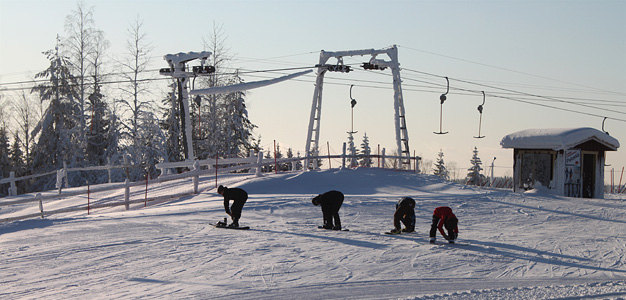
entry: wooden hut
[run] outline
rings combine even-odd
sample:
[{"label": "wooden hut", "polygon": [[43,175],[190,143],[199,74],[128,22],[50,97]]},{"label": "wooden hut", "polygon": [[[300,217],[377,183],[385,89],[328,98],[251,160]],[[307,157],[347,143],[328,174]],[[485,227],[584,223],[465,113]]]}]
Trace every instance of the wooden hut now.
[{"label": "wooden hut", "polygon": [[538,187],[538,185],[548,188],[557,194],[571,197],[604,198],[604,171],[606,151],[616,151],[619,147],[619,141],[607,133],[591,128],[560,128],[556,129],[532,129],[515,132],[505,136],[500,143],[503,148],[514,148],[514,191],[522,191]]}]

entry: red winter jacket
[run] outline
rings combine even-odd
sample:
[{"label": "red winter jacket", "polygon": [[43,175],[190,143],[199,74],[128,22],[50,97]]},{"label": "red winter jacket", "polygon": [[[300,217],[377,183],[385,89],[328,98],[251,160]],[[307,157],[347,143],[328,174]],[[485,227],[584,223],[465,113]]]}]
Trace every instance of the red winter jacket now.
[{"label": "red winter jacket", "polygon": [[[456,218],[456,217],[452,211],[453,210],[449,207],[441,206],[443,207],[438,207],[434,210],[433,215],[434,217],[438,217],[439,221],[437,226],[440,233],[444,236],[446,236],[443,229],[443,225],[444,225],[447,219],[452,217]],[[458,227],[455,226],[454,230],[453,231],[457,233],[458,233]]]}]

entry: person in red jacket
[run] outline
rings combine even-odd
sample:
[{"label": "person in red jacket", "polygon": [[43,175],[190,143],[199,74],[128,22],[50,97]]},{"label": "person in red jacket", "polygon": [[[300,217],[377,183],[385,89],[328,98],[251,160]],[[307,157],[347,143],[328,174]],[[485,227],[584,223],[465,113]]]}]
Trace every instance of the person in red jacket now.
[{"label": "person in red jacket", "polygon": [[[430,243],[435,243],[437,230],[441,233],[444,238],[450,243],[453,244],[458,236],[458,220],[452,211],[451,207],[442,206],[435,209],[433,213],[432,223],[430,233]],[[445,227],[448,233],[447,236],[442,228]]]}]

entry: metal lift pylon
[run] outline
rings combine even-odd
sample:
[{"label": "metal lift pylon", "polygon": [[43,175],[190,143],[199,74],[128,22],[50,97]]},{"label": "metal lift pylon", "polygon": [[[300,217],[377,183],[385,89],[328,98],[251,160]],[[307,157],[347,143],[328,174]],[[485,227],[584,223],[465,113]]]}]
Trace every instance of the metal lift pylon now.
[{"label": "metal lift pylon", "polygon": [[[319,149],[319,138],[321,117],[323,82],[324,76],[327,71],[349,72],[350,68],[343,65],[343,57],[348,56],[359,56],[370,55],[371,57],[368,63],[363,64],[365,68],[383,70],[388,67],[391,69],[393,78],[394,100],[394,118],[397,152],[399,156],[402,156],[402,167],[406,169],[410,168],[410,157],[408,132],[406,124],[406,117],[402,93],[400,71],[398,60],[397,46],[395,45],[389,48],[377,50],[373,49],[332,52],[321,50],[319,63],[317,66],[317,75],[311,110],[305,149],[305,156],[317,156]],[[317,160],[310,162],[307,158],[305,161],[305,168],[318,169]],[[389,57],[389,61],[382,60],[375,57],[380,54],[385,54]],[[330,58],[336,58],[338,62],[334,65],[326,64]]]}]

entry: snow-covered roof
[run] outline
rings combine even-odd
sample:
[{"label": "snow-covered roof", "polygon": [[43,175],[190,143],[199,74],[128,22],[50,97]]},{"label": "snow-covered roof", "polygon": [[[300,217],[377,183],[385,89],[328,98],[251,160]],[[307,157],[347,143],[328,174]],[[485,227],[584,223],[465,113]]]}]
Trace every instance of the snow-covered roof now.
[{"label": "snow-covered roof", "polygon": [[524,130],[509,134],[504,137],[500,143],[503,148],[536,149],[566,150],[588,141],[593,140],[602,144],[614,151],[620,146],[617,139],[599,130],[585,127],[586,128],[562,128],[532,129]]}]

